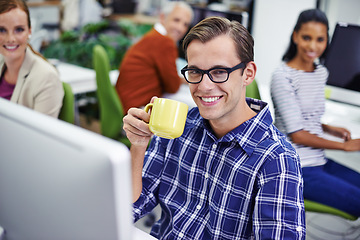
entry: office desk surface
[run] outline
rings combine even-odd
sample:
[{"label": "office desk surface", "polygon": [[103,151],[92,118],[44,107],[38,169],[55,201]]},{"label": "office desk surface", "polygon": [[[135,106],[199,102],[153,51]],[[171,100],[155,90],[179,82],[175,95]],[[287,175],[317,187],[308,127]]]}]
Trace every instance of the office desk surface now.
[{"label": "office desk surface", "polygon": [[[58,70],[61,81],[68,83],[71,87],[74,95],[79,95],[91,92],[95,92],[97,88],[96,79],[96,74],[94,69],[87,68],[79,66],[72,64],[61,62],[55,59],[51,59],[52,63],[55,65]],[[196,106],[195,102],[194,102],[190,93],[189,88],[187,84],[182,84],[178,92],[173,94],[167,93],[163,97],[179,101],[186,103],[189,107],[189,109]],[[79,98],[75,98],[75,124],[80,126],[79,106],[87,102],[86,96],[81,102]],[[109,74],[110,80],[113,86],[116,84],[119,73],[119,70],[112,70]],[[180,74],[180,69],[186,65],[186,61],[182,59],[177,59],[177,65],[178,71]]]},{"label": "office desk surface", "polygon": [[[96,81],[96,72],[92,69],[82,67],[72,64],[62,62],[58,62],[55,64],[58,69],[61,81],[69,83],[73,91],[74,95],[87,93],[90,92],[95,92],[97,88]],[[189,109],[196,106],[192,98],[187,84],[182,84],[178,92],[173,94],[167,93],[164,96],[164,97],[180,101],[186,103],[189,107]],[[115,85],[119,74],[119,70],[113,70],[109,72],[111,84]],[[186,65],[185,60],[179,59],[177,63],[179,73],[181,68]]]},{"label": "office desk surface", "polygon": [[145,232],[135,227],[133,227],[133,239],[136,240],[155,240],[156,238]]},{"label": "office desk surface", "polygon": [[326,100],[326,108],[325,113],[322,119],[323,123],[342,127],[347,128],[351,133],[353,138],[360,138],[360,107],[344,103],[337,102],[330,100]]},{"label": "office desk surface", "polygon": [[[65,82],[70,84],[75,95],[89,92],[93,92],[97,90],[96,81],[96,75],[94,70],[92,69],[82,67],[72,64],[62,62],[56,63],[56,68],[58,69],[61,81]],[[119,73],[118,70],[110,71],[110,79],[113,85],[115,85]]]},{"label": "office desk surface", "polygon": [[[336,126],[343,127],[347,129],[351,132],[352,138],[360,138],[360,107],[355,106],[344,103],[336,102],[331,100],[327,100],[325,114],[322,119],[323,123]],[[360,151],[350,152],[346,152],[338,150],[325,150],[326,156],[348,167],[360,172]],[[340,139],[326,134],[326,138],[331,140],[338,141],[343,141]]]}]

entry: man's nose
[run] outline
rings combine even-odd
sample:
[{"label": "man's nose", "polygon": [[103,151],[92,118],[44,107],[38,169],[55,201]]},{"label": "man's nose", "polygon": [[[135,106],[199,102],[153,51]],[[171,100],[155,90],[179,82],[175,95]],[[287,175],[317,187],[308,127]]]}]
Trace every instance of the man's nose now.
[{"label": "man's nose", "polygon": [[211,89],[214,87],[215,83],[212,81],[211,80],[208,74],[204,74],[202,80],[199,84],[199,87],[198,88],[206,90]]}]

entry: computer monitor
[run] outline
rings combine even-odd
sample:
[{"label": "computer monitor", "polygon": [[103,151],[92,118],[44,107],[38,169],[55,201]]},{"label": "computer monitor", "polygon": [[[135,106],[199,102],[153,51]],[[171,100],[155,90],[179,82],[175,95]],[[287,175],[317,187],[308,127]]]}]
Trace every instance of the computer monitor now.
[{"label": "computer monitor", "polygon": [[329,71],[329,78],[327,84],[331,90],[330,99],[359,106],[360,106],[360,26],[358,25],[343,23],[337,23],[332,37],[324,64]]},{"label": "computer monitor", "polygon": [[6,231],[2,239],[11,240],[97,240],[102,239],[107,240],[132,239],[133,222],[132,218],[130,172],[130,155],[128,150],[123,144],[81,128],[36,112],[32,110],[0,98],[0,227]]}]

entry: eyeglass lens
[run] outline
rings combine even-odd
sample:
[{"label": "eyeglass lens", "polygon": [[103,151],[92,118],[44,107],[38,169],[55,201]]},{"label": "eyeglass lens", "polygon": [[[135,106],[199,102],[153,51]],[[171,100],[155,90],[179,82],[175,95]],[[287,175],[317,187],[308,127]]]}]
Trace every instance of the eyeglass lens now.
[{"label": "eyeglass lens", "polygon": [[187,66],[182,69],[181,71],[185,78],[189,83],[199,83],[202,81],[204,73],[205,74],[207,74],[210,79],[214,82],[217,83],[221,83],[227,81],[230,73],[240,68],[242,68],[246,67],[246,62],[242,62],[232,68],[215,68],[208,70],[203,70],[194,68],[192,69],[187,69]]},{"label": "eyeglass lens", "polygon": [[204,72],[200,70],[194,69],[193,69],[186,71],[185,74],[186,79],[190,82],[198,82],[202,80],[203,74],[208,74],[209,78],[215,82],[222,82],[227,80],[228,76],[228,71],[227,71],[224,69],[212,69],[212,70],[208,72]]}]

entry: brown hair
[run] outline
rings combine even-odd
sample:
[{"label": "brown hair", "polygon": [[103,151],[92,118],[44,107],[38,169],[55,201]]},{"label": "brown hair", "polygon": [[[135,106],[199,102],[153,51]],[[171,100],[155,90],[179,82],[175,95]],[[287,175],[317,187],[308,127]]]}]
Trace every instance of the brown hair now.
[{"label": "brown hair", "polygon": [[24,11],[27,15],[28,23],[28,27],[31,28],[31,24],[29,10],[24,0],[0,0],[0,14],[8,12],[14,9],[19,8]]},{"label": "brown hair", "polygon": [[[26,13],[27,17],[28,24],[29,30],[31,27],[31,23],[29,10],[27,5],[25,1],[23,0],[0,0],[0,14],[6,13],[14,9],[18,8],[22,10]],[[48,60],[47,59],[43,57],[40,53],[34,50],[30,44],[28,44],[28,46],[33,52],[41,57],[46,60]]]},{"label": "brown hair", "polygon": [[253,61],[254,56],[253,45],[254,47],[254,42],[253,38],[245,27],[236,21],[231,21],[225,18],[221,17],[210,17],[203,20],[194,26],[185,37],[183,41],[183,48],[185,52],[185,56],[187,60],[187,53],[186,53],[188,45],[194,40],[198,40],[204,43],[209,41],[220,35],[227,35],[234,41],[239,59],[243,62],[248,62]]}]

